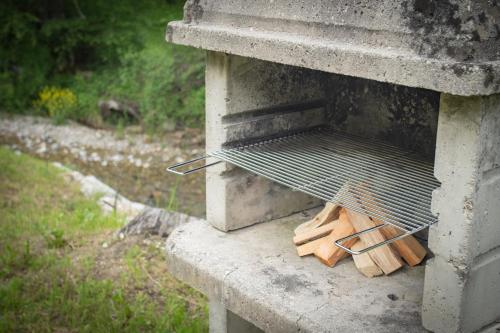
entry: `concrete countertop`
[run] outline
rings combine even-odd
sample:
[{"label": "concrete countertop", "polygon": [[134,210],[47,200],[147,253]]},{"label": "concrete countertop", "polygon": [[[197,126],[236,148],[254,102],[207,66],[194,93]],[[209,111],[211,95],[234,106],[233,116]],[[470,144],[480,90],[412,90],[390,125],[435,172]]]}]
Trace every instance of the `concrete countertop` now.
[{"label": "concrete countertop", "polygon": [[314,332],[421,332],[426,330],[421,326],[420,317],[424,275],[424,267],[406,268],[391,275],[371,279],[363,277],[356,269],[351,258],[343,260],[334,268],[325,267],[314,257],[299,258],[292,241],[294,227],[312,216],[313,210],[288,217],[227,233],[216,230],[204,221],[194,221],[179,227],[170,235],[166,245],[168,268],[172,274],[205,294],[211,299],[224,304],[228,309],[266,331],[287,332],[309,331]]}]

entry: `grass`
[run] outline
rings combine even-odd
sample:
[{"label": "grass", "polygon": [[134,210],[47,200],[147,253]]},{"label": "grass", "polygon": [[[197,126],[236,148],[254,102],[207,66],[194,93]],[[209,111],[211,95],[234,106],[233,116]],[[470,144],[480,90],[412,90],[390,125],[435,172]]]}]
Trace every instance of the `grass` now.
[{"label": "grass", "polygon": [[174,332],[195,332],[207,330],[207,313],[206,302],[201,295],[175,280],[166,272],[162,252],[152,240],[126,238],[120,241],[114,237],[114,231],[124,223],[119,216],[102,214],[95,200],[83,198],[76,186],[64,180],[59,170],[48,163],[23,155],[18,155],[0,146],[0,332]]}]

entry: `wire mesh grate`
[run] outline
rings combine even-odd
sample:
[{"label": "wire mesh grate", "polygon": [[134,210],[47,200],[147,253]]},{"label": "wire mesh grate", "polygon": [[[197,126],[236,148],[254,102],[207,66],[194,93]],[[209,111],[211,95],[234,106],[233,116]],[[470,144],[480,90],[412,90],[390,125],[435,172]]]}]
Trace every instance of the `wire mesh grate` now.
[{"label": "wire mesh grate", "polygon": [[441,184],[433,177],[433,164],[422,159],[418,155],[384,143],[372,141],[323,128],[289,135],[239,147],[223,149],[207,154],[230,163],[296,190],[340,205],[397,227],[409,234],[421,230],[438,221],[432,214],[430,208],[432,191]]}]

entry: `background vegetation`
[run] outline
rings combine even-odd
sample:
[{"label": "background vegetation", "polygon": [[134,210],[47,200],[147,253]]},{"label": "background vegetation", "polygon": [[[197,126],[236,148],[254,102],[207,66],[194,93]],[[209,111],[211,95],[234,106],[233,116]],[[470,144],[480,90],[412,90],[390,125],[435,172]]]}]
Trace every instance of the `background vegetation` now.
[{"label": "background vegetation", "polygon": [[120,241],[113,236],[117,228],[123,225],[123,221],[119,216],[102,214],[95,200],[86,199],[80,193],[77,185],[68,184],[57,169],[50,164],[24,155],[17,155],[5,148],[0,148],[0,332],[193,332],[208,331],[206,300],[198,293],[172,278],[167,272],[162,250],[153,245],[126,238]]},{"label": "background vegetation", "polygon": [[[0,110],[12,113],[38,113],[56,115],[56,120],[74,119],[95,126],[103,126],[103,120],[98,108],[99,100],[114,99],[139,111],[142,126],[149,131],[160,131],[176,125],[199,126],[203,124],[204,87],[203,80],[203,51],[165,43],[164,36],[167,21],[182,18],[183,1],[171,0],[147,0],[143,1],[123,0],[5,0],[0,2]],[[40,94],[45,89],[68,91],[76,96],[75,105],[55,112],[43,107]]]}]

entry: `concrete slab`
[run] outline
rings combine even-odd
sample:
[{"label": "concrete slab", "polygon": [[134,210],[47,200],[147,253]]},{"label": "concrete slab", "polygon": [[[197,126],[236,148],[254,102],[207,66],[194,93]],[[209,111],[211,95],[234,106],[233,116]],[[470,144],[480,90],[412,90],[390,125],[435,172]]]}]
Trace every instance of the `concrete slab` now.
[{"label": "concrete slab", "polygon": [[171,42],[205,49],[318,70],[439,91],[457,95],[487,95],[500,92],[500,60],[498,52],[500,37],[500,16],[498,6],[493,6],[487,1],[368,0],[360,1],[341,0],[333,1],[281,0],[277,1],[259,0],[188,0],[185,5],[183,21],[169,22],[166,39]]},{"label": "concrete slab", "polygon": [[333,269],[320,264],[314,257],[299,258],[291,241],[295,226],[312,216],[314,211],[307,212],[226,233],[217,230],[204,222],[188,223],[176,229],[166,242],[168,267],[172,274],[207,295],[211,300],[222,303],[229,310],[265,331],[274,332],[367,332],[422,332],[420,313],[423,289],[424,267],[407,268],[387,277],[368,279],[357,272],[351,259],[346,259]]}]

